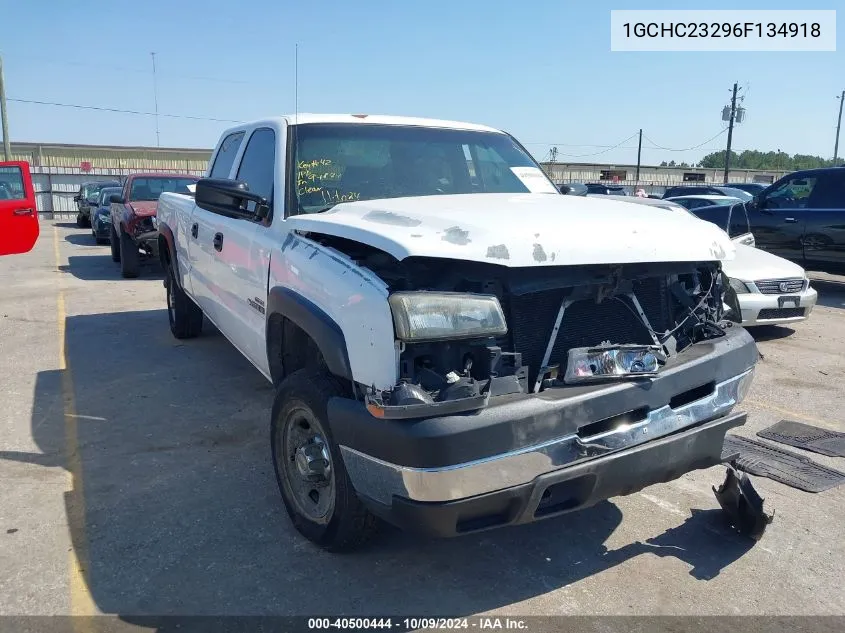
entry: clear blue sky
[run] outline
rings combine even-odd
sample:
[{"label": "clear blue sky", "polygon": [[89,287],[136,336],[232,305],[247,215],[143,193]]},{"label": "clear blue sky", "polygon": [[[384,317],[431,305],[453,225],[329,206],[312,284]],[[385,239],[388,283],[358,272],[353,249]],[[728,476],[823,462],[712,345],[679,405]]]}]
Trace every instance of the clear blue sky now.
[{"label": "clear blue sky", "polygon": [[[792,9],[804,4],[779,0],[754,1],[650,2],[457,0],[416,2],[378,0],[295,2],[290,0],[97,2],[92,0],[25,2],[3,1],[3,54],[8,97],[153,112],[154,99],[150,52],[157,52],[159,112],[243,121],[294,110],[294,44],[299,43],[299,111],[387,113],[457,119],[489,124],[515,134],[540,160],[557,144],[561,161],[635,162],[636,139],[597,156],[569,156],[600,152],[642,129],[655,144],[675,148],[695,146],[721,131],[720,114],[735,80],[746,90],[747,121],[736,130],[733,147],[832,156],[839,92],[845,88],[844,4],[829,0],[817,0],[807,9],[839,9],[837,53],[622,53],[610,51],[610,8],[695,8]],[[156,145],[153,117],[9,102],[11,140],[128,145]],[[228,123],[160,118],[161,146],[211,147]],[[724,135],[694,151],[672,152],[644,147],[643,162],[697,160],[707,152],[724,148]]]}]

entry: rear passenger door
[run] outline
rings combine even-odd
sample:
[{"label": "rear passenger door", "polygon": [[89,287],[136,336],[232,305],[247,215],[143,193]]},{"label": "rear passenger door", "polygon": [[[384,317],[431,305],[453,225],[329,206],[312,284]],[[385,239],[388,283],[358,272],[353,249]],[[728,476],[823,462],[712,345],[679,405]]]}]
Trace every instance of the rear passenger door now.
[{"label": "rear passenger door", "polygon": [[[269,375],[265,342],[266,310],[270,249],[263,246],[262,234],[269,232],[272,215],[271,207],[271,216],[262,221],[238,217],[218,215],[216,226],[219,248],[214,253],[212,280],[226,316],[225,325],[221,322],[220,326],[235,346],[260,369]],[[250,192],[260,195],[273,204],[275,161],[277,147],[276,133],[272,128],[261,127],[248,134],[246,144],[233,179],[247,183]]]},{"label": "rear passenger door", "polygon": [[786,177],[761,194],[751,209],[750,220],[757,247],[800,264],[804,265],[804,255],[803,240],[808,212],[808,201],[816,182],[816,177],[797,173]]},{"label": "rear passenger door", "polygon": [[835,171],[823,172],[818,173],[816,184],[809,197],[803,242],[805,259],[807,267],[836,272],[845,269],[845,168],[839,168]]},{"label": "rear passenger door", "polygon": [[[194,205],[187,238],[190,271],[191,291],[196,301],[203,311],[218,327],[222,328],[221,319],[225,319],[225,315],[221,316],[217,303],[218,290],[213,280],[216,252],[214,248],[214,236],[218,232],[217,227],[220,215],[200,208]],[[229,178],[244,136],[243,130],[229,134],[224,138],[216,154],[209,174],[210,178]]]}]

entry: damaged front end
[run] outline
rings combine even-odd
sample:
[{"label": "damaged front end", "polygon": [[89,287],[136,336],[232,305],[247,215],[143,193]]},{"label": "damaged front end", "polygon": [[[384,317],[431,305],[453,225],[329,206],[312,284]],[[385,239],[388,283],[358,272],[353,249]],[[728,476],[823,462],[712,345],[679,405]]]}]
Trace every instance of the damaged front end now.
[{"label": "damaged front end", "polygon": [[371,415],[383,418],[409,418],[458,413],[486,407],[490,397],[544,392],[585,383],[625,380],[648,380],[657,375],[661,367],[695,343],[723,336],[733,309],[724,293],[728,283],[717,262],[574,266],[566,267],[510,268],[488,264],[416,257],[397,262],[384,253],[369,253],[358,260],[388,283],[397,344],[398,383],[390,390],[369,389],[365,399]]}]

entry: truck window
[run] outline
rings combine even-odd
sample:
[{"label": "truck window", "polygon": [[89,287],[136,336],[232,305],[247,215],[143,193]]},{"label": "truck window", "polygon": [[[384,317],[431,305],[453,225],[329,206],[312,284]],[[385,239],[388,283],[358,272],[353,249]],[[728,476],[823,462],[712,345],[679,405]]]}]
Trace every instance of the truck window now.
[{"label": "truck window", "polygon": [[412,196],[482,193],[559,193],[531,157],[508,135],[494,132],[397,125],[372,125],[363,124],[304,124],[297,126],[293,138],[293,154],[288,181],[293,186],[289,196],[292,214],[318,212],[335,203]]},{"label": "truck window", "polygon": [[215,159],[210,175],[211,178],[228,178],[241,142],[244,136],[244,132],[237,132],[227,136],[223,141]]},{"label": "truck window", "polygon": [[272,129],[262,128],[254,131],[249,140],[241,160],[236,179],[247,183],[251,192],[257,193],[271,202],[273,193],[275,160],[275,134]]},{"label": "truck window", "polygon": [[0,167],[0,200],[17,200],[24,199],[26,195],[24,188],[21,168],[14,166]]}]

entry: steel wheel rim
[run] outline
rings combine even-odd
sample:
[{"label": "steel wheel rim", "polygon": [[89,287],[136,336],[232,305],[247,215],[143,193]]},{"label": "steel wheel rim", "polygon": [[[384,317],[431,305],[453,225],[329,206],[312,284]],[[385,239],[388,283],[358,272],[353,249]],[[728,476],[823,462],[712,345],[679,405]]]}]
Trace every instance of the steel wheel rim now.
[{"label": "steel wheel rim", "polygon": [[[335,483],[334,470],[324,430],[311,411],[303,407],[295,407],[288,412],[279,437],[278,456],[280,466],[284,471],[283,480],[291,498],[299,513],[316,523],[327,524],[331,517],[335,502]],[[311,466],[318,472],[310,471],[311,479],[306,476],[304,469],[310,457]]]}]

